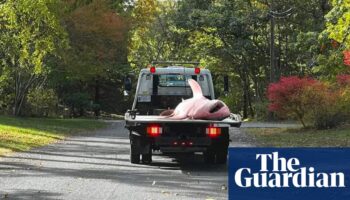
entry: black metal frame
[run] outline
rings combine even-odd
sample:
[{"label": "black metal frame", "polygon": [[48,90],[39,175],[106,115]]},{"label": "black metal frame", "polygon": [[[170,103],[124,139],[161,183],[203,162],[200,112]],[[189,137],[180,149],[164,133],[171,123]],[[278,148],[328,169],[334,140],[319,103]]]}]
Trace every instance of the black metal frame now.
[{"label": "black metal frame", "polygon": [[164,64],[169,65],[181,64],[185,64],[194,65],[195,67],[199,66],[200,62],[196,61],[187,62],[185,61],[152,61],[151,64],[152,65]]}]

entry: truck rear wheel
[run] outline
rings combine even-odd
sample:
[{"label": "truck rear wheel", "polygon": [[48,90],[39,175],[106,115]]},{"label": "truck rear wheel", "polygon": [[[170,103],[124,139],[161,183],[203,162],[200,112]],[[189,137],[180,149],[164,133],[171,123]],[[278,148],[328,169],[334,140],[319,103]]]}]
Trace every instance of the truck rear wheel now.
[{"label": "truck rear wheel", "polygon": [[143,154],[142,157],[142,162],[146,164],[150,164],[152,161],[152,154]]},{"label": "truck rear wheel", "polygon": [[227,128],[223,129],[222,130],[223,134],[222,137],[223,137],[220,143],[217,144],[215,148],[216,159],[216,163],[219,164],[226,164],[227,160],[228,151],[229,141],[229,129]]},{"label": "truck rear wheel", "polygon": [[139,164],[140,162],[140,154],[134,154],[130,153],[130,162],[134,164]]},{"label": "truck rear wheel", "polygon": [[140,152],[138,151],[138,147],[137,145],[139,144],[139,140],[138,140],[135,138],[130,138],[130,162],[134,164],[139,164],[140,162]]},{"label": "truck rear wheel", "polygon": [[226,148],[226,150],[222,149],[222,150],[216,153],[216,163],[219,164],[226,164],[227,160],[227,152],[228,152]]},{"label": "truck rear wheel", "polygon": [[209,164],[211,164],[215,163],[215,154],[211,152],[207,152],[209,151],[205,152],[204,151],[203,157],[204,155],[204,161]]},{"label": "truck rear wheel", "polygon": [[152,150],[150,147],[147,154],[142,154],[142,162],[146,164],[150,164],[152,161]]}]

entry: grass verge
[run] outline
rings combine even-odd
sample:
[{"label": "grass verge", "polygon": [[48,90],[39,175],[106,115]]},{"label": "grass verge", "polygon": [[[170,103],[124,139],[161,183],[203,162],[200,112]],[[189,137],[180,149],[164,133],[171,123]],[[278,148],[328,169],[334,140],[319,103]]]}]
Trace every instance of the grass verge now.
[{"label": "grass verge", "polygon": [[46,145],[57,141],[58,140],[62,139],[66,136],[86,130],[92,130],[105,127],[105,123],[100,121],[83,119],[57,119],[35,118],[17,118],[4,116],[0,116],[0,156],[10,152],[15,151],[25,151],[31,148]]},{"label": "grass verge", "polygon": [[244,131],[250,136],[255,138],[259,146],[266,147],[350,147],[350,126],[342,127],[342,128],[326,130],[317,130],[294,128],[245,128]]}]

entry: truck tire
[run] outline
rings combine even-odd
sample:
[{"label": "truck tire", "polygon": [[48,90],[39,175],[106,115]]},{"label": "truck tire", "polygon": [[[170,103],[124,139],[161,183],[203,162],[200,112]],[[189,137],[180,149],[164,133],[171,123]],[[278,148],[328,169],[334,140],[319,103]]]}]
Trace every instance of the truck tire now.
[{"label": "truck tire", "polygon": [[140,154],[133,154],[131,150],[130,155],[130,162],[134,164],[139,164],[140,162]]},{"label": "truck tire", "polygon": [[152,162],[152,152],[151,147],[148,154],[142,154],[142,163],[147,164],[153,163]]},{"label": "truck tire", "polygon": [[142,157],[142,161],[144,164],[148,164],[152,163],[152,154],[143,154]]},{"label": "truck tire", "polygon": [[211,164],[215,163],[215,153],[207,151],[208,152],[204,152],[204,155],[203,153],[205,163]]},{"label": "truck tire", "polygon": [[226,164],[227,160],[227,156],[228,152],[227,147],[226,149],[222,149],[216,153],[216,163],[219,164]]},{"label": "truck tire", "polygon": [[218,143],[215,149],[216,159],[216,163],[219,164],[226,164],[227,160],[228,153],[229,141],[229,130],[230,129],[226,128],[222,130],[223,132],[222,138],[220,142],[221,143]]},{"label": "truck tire", "polygon": [[130,138],[130,162],[134,164],[139,164],[140,162],[140,154],[138,150],[137,152],[139,141],[136,139],[134,139]]}]

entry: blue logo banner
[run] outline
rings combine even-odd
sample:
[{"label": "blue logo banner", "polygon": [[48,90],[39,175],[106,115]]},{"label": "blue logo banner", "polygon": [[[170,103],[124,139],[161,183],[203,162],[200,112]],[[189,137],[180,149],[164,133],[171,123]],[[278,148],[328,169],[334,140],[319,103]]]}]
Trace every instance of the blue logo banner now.
[{"label": "blue logo banner", "polygon": [[350,148],[229,148],[229,199],[236,200],[311,200],[315,199],[320,200],[350,200]]}]

